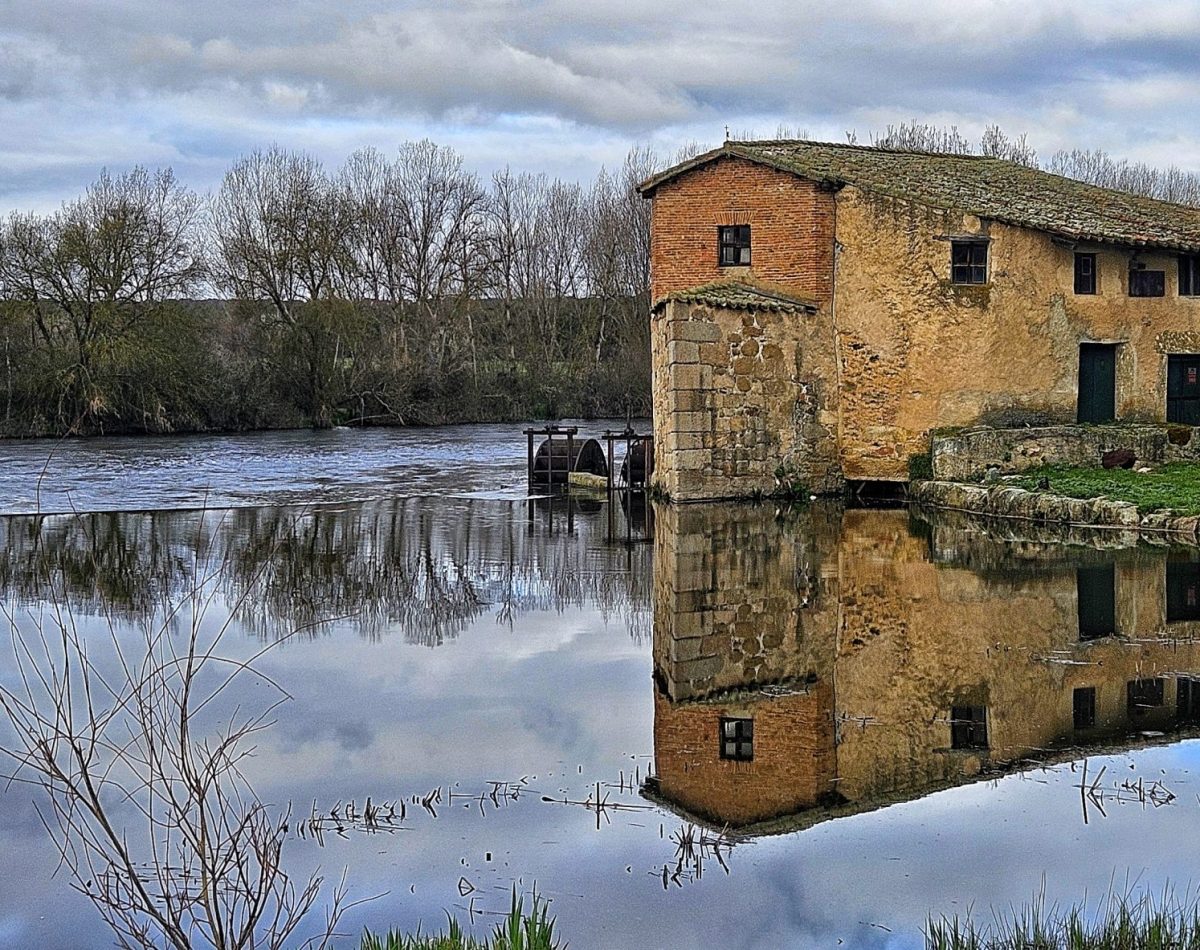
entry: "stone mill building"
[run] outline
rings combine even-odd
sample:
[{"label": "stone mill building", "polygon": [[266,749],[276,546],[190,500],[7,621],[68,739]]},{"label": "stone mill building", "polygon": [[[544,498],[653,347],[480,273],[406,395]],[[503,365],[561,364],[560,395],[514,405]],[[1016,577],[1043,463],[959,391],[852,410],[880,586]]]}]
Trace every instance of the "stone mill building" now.
[{"label": "stone mill building", "polygon": [[911,458],[929,450],[931,432],[940,428],[1117,421],[1200,423],[1200,210],[1100,188],[999,159],[799,141],[733,141],[646,180],[640,190],[652,203],[651,258],[656,480],[676,501],[742,496],[775,490],[777,479],[802,482],[815,491],[837,491],[847,482],[906,482]]}]

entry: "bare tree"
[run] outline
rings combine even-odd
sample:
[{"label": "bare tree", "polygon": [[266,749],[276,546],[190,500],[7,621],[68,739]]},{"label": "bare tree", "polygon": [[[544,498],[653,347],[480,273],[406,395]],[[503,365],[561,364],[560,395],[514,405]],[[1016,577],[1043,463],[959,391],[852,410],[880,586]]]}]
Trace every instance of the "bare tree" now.
[{"label": "bare tree", "polygon": [[1123,159],[1114,159],[1101,149],[1060,151],[1053,155],[1047,167],[1049,171],[1085,182],[1138,195],[1196,206],[1200,206],[1200,175],[1182,170],[1173,165],[1166,168],[1156,168],[1143,163],[1133,163]]},{"label": "bare tree", "polygon": [[972,154],[973,150],[970,144],[959,132],[957,126],[943,127],[913,121],[909,123],[889,124],[883,134],[871,133],[871,143],[875,148],[957,154]]},{"label": "bare tree", "polygon": [[527,343],[532,341],[534,331],[524,322],[518,327],[518,313],[524,301],[532,296],[535,282],[534,267],[540,249],[538,230],[540,210],[547,184],[545,177],[524,173],[514,175],[508,168],[494,174],[487,206],[487,254],[490,292],[501,302],[503,309],[503,327],[509,359],[516,361],[518,342]]},{"label": "bare tree", "polygon": [[405,296],[415,304],[424,321],[435,368],[445,369],[454,352],[454,316],[461,317],[467,348],[476,367],[476,341],[469,303],[472,294],[481,290],[487,263],[483,251],[485,243],[486,195],[477,178],[463,169],[461,155],[424,139],[402,145],[389,180],[389,193],[398,219],[399,231],[395,236]]},{"label": "bare tree", "polygon": [[13,215],[0,226],[0,284],[6,297],[27,307],[41,345],[69,355],[59,415],[72,418],[74,425],[103,416],[113,395],[98,377],[97,361],[112,353],[114,345],[156,314],[161,305],[194,295],[206,277],[200,198],[178,182],[170,168],[151,173],[140,166],[116,177],[105,171],[80,197],[50,216]]},{"label": "bare tree", "polygon": [[218,285],[238,300],[267,304],[267,310],[249,314],[273,324],[274,341],[267,354],[277,362],[276,376],[296,384],[304,410],[314,426],[331,426],[335,407],[352,387],[344,377],[357,368],[352,355],[355,333],[347,332],[359,314],[345,302],[355,265],[350,248],[352,213],[348,203],[313,156],[274,148],[255,152],[237,162],[226,175],[212,205],[214,255]]},{"label": "bare tree", "polygon": [[[17,742],[0,750],[15,765],[16,775],[41,787],[48,802],[48,814],[39,809],[77,888],[93,902],[123,948],[225,949],[328,946],[344,904],[344,888],[337,887],[317,937],[304,941],[301,926],[311,927],[323,882],[317,874],[295,883],[281,864],[288,814],[259,802],[242,771],[251,740],[266,727],[286,694],[254,668],[254,660],[234,660],[220,650],[228,621],[215,633],[205,632],[206,568],[202,557],[193,586],[184,601],[171,605],[161,623],[144,625],[140,641],[132,641],[110,621],[108,643],[80,631],[70,613],[56,606],[41,615],[22,615],[5,608],[13,650],[12,678],[0,685],[0,705]],[[236,681],[253,677],[277,689],[277,699],[255,713],[222,705]],[[221,715],[229,718],[206,735],[202,724],[217,723]]]},{"label": "bare tree", "polygon": [[1000,126],[993,124],[986,127],[980,142],[980,155],[1004,159],[1033,168],[1039,167],[1036,150],[1028,143],[1026,135],[1022,133],[1015,139],[1010,139]]},{"label": "bare tree", "polygon": [[350,256],[347,244],[351,218],[347,206],[315,158],[306,154],[275,149],[256,151],[236,162],[226,175],[212,205],[212,236],[218,286],[240,299],[269,301],[280,319],[293,324],[297,321],[296,303],[330,298],[343,293]]},{"label": "bare tree", "polygon": [[637,185],[652,175],[657,163],[650,149],[636,147],[628,153],[618,176],[612,177],[602,169],[588,196],[588,238],[585,250],[585,266],[590,292],[598,298],[600,308],[593,357],[596,364],[600,364],[611,325],[616,321],[615,333],[627,335],[632,328],[631,321],[643,322],[649,284],[650,240],[649,204],[637,193]]}]

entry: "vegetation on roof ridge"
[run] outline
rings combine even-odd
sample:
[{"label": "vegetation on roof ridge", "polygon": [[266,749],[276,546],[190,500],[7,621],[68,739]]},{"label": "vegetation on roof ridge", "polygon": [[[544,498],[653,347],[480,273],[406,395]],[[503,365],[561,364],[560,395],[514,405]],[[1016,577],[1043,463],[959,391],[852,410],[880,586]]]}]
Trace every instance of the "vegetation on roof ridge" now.
[{"label": "vegetation on roof ridge", "polygon": [[[1200,250],[1200,207],[1064,175],[1038,166],[1035,152],[1021,140],[1013,142],[997,131],[987,143],[987,156],[965,154],[969,146],[961,137],[926,135],[928,144],[945,146],[955,151],[931,151],[921,147],[921,136],[896,133],[867,147],[851,143],[824,143],[806,139],[728,140],[721,148],[690,159],[643,182],[639,189],[647,196],[664,183],[696,167],[729,156],[766,165],[797,176],[836,187],[848,185],[889,198],[1061,236],[1069,240],[1194,253]],[[1182,188],[1200,204],[1200,177],[1195,184],[1177,169],[1163,178],[1165,186]],[[967,163],[955,160],[968,157],[997,159]],[[1084,159],[1099,161],[1090,153],[1077,153]]]},{"label": "vegetation on roof ridge", "polygon": [[728,139],[722,147],[711,151],[719,151],[730,146],[747,146],[756,147],[778,145],[806,145],[837,148],[846,150],[921,155],[944,158],[1003,161],[1012,164],[1022,164],[1013,160],[999,156],[898,146],[882,143],[835,142],[816,139],[800,138],[779,138],[775,139]]},{"label": "vegetation on roof ridge", "polygon": [[715,281],[694,287],[670,292],[658,298],[654,303],[655,308],[669,301],[710,303],[717,302],[735,309],[749,309],[753,307],[776,310],[791,309],[813,309],[818,305],[810,299],[785,291],[734,278]]}]

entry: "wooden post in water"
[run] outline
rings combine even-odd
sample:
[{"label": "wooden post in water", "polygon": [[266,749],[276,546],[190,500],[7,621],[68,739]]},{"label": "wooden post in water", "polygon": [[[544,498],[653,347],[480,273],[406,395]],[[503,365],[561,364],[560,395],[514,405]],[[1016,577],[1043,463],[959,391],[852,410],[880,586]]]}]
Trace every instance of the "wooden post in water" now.
[{"label": "wooden post in water", "polygon": [[532,493],[534,460],[533,435],[533,429],[529,428],[524,431],[527,436],[527,492]]},{"label": "wooden post in water", "polygon": [[605,438],[607,445],[607,463],[608,467],[607,480],[607,491],[610,497],[610,502],[613,489],[613,472],[614,462],[613,435],[610,429],[605,431]]},{"label": "wooden post in water", "polygon": [[607,539],[610,543],[614,539],[615,531],[614,494],[613,496],[614,480],[613,469],[614,463],[613,434],[610,430],[606,430],[605,435],[607,446],[607,463],[608,467],[607,478],[607,514],[608,528]]},{"label": "wooden post in water", "polygon": [[570,475],[572,468],[573,461],[572,454],[575,428],[571,427],[566,430],[567,447],[566,464],[566,470],[564,482],[568,492],[570,488]]}]

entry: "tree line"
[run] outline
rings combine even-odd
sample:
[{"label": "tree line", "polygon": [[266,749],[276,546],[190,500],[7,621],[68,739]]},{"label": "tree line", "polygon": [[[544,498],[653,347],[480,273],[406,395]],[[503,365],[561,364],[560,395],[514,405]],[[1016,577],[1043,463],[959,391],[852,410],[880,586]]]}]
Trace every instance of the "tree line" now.
[{"label": "tree line", "polygon": [[12,213],[0,226],[0,345],[3,351],[0,432],[7,435],[248,429],[304,425],[423,423],[648,412],[650,374],[648,336],[649,210],[634,188],[658,166],[650,151],[635,147],[616,171],[603,170],[587,185],[504,169],[481,181],[453,150],[422,140],[403,144],[393,158],[366,148],[332,172],[306,153],[276,148],[253,152],[233,163],[216,192],[203,197],[166,170],[103,174],[78,197],[51,214]]},{"label": "tree line", "polygon": [[[410,424],[649,413],[649,210],[635,186],[665,165],[648,148],[633,148],[617,170],[603,170],[587,185],[506,169],[481,180],[454,151],[427,140],[403,144],[393,157],[365,148],[331,171],[306,153],[272,147],[237,159],[214,194],[200,195],[166,170],[103,174],[80,195],[51,214],[12,213],[0,225],[0,436],[225,430],[348,424]],[[912,122],[869,135],[871,146],[996,156],[1119,190],[1200,206],[1200,175],[1113,159],[1102,150],[1059,152],[1043,163],[1027,140],[989,125],[976,145],[951,128]],[[692,142],[673,157],[678,162],[706,150]],[[808,137],[781,126],[777,137]]]}]

